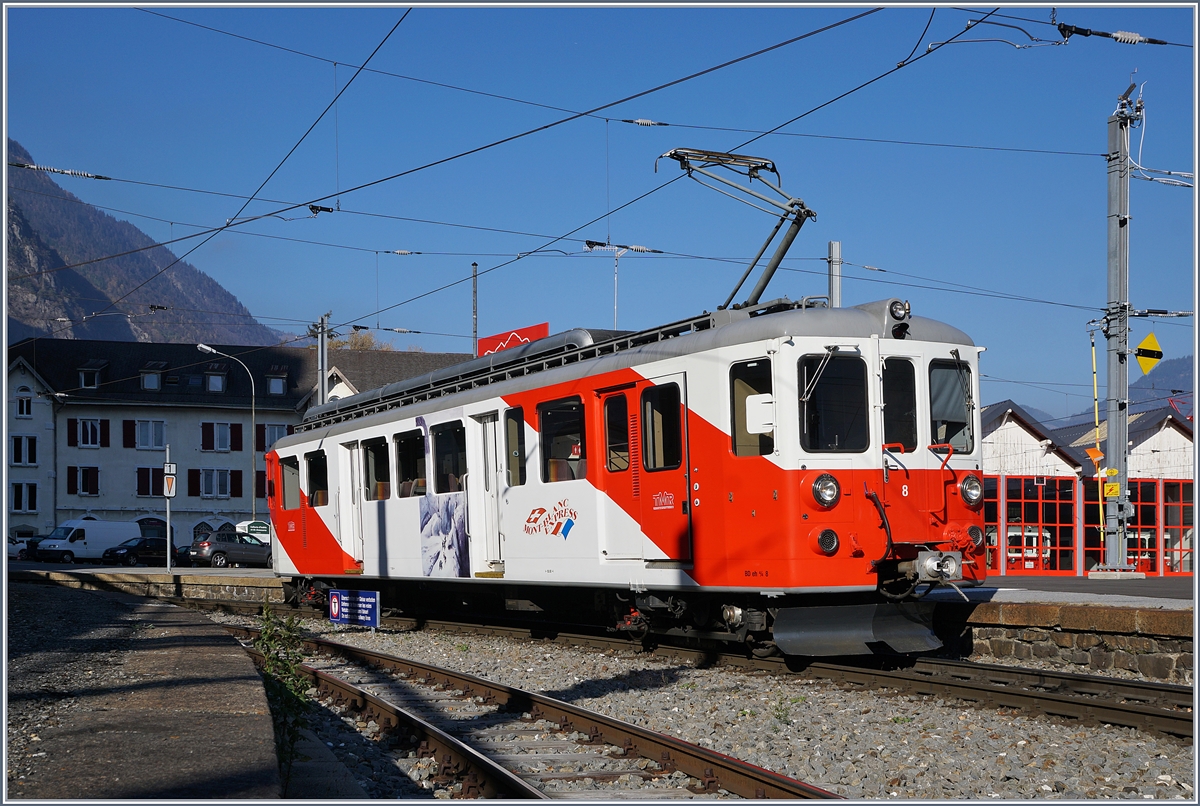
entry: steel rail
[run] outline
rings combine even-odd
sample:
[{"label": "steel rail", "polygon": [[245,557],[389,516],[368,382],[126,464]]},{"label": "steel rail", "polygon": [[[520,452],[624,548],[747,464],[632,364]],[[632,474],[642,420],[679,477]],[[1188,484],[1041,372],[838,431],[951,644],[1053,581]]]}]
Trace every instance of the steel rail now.
[{"label": "steel rail", "polygon": [[805,668],[810,674],[846,685],[876,688],[893,688],[905,693],[935,695],[982,703],[989,706],[1012,707],[1046,715],[1072,718],[1146,730],[1152,730],[1189,739],[1193,737],[1194,714],[1131,703],[1084,698],[1075,695],[997,685],[992,683],[933,676],[914,671],[890,671],[821,663],[812,663]]},{"label": "steel rail", "polygon": [[[748,798],[792,799],[797,798],[840,799],[839,795],[709,749],[548,697],[490,681],[476,676],[323,639],[302,638],[306,652],[332,654],[372,667],[395,672],[461,692],[463,697],[482,698],[483,702],[530,714],[531,718],[556,722],[561,730],[579,732],[589,736],[580,743],[604,743],[624,748],[626,755],[635,754],[657,762],[665,772],[681,771],[700,781],[703,791],[714,792],[720,789]],[[253,635],[254,629],[226,625],[226,629],[236,634]]]},{"label": "steel rail", "polygon": [[[345,705],[365,720],[375,720],[385,735],[403,725],[405,730],[417,737],[420,743],[417,749],[418,758],[431,757],[438,763],[438,780],[462,783],[462,797],[521,799],[550,799],[547,795],[520,777],[473,748],[414,713],[373,695],[341,679],[303,664],[299,667],[320,692],[333,697],[336,705]],[[254,637],[256,630],[225,625],[227,631],[243,637]],[[259,668],[266,662],[263,654],[253,647],[244,647]]]},{"label": "steel rail", "polygon": [[[1019,708],[1035,713],[1154,731],[1189,739],[1194,737],[1194,692],[1190,687],[1167,684],[940,659],[922,658],[912,670],[890,671],[817,662],[804,664],[798,671],[833,681],[865,688],[893,688],[909,693],[949,697],[1001,707]],[[760,659],[694,648],[659,645],[655,652],[708,664],[727,665],[781,673],[794,673],[787,659],[779,657]],[[536,636],[538,630],[500,625],[476,625],[399,617],[385,621],[409,628],[426,627],[454,632],[527,637]],[[554,642],[630,648],[629,639],[553,632]]]},{"label": "steel rail", "polygon": [[1185,685],[1148,682],[1143,680],[1103,677],[1092,675],[945,659],[923,658],[917,661],[912,670],[916,673],[985,680],[997,685],[1017,686],[1059,693],[1069,693],[1113,700],[1124,700],[1167,709],[1192,709],[1194,705],[1194,688]]}]

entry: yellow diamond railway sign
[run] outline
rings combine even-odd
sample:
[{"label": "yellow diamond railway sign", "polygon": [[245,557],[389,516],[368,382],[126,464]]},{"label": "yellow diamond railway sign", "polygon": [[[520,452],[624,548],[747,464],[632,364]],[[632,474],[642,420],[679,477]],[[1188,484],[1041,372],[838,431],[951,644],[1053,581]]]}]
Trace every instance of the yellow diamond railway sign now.
[{"label": "yellow diamond railway sign", "polygon": [[1135,356],[1143,374],[1148,374],[1163,357],[1160,346],[1152,332],[1137,346],[1134,352]]}]

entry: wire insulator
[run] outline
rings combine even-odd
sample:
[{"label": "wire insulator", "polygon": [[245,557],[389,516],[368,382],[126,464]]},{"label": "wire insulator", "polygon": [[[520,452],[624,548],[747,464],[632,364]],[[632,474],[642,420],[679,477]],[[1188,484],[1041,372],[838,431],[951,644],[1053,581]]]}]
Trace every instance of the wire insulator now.
[{"label": "wire insulator", "polygon": [[633,120],[623,121],[641,126],[666,126],[668,124],[646,119],[635,119]]},{"label": "wire insulator", "polygon": [[626,247],[629,251],[641,253],[647,253],[651,251],[648,247],[643,246],[639,245],[630,245]]},{"label": "wire insulator", "polygon": [[1128,44],[1136,44],[1146,42],[1146,38],[1136,33],[1121,31],[1116,31],[1111,34],[1111,38],[1121,43]]}]

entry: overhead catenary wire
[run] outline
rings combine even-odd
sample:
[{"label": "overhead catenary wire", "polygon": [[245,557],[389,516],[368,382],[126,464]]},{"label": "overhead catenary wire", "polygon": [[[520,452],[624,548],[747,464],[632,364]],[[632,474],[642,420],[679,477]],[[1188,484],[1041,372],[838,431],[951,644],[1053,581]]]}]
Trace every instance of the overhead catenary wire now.
[{"label": "overhead catenary wire", "polygon": [[[539,249],[545,249],[579,231],[661,190],[689,174],[681,173],[624,204],[542,245]],[[902,67],[898,66],[889,70],[806,111],[769,131],[775,131],[818,110],[826,107],[894,73]],[[430,291],[414,296],[388,307],[384,311],[393,309],[446,289],[453,287],[516,262],[525,256],[519,256],[514,259],[485,270],[446,284]],[[760,135],[733,147],[732,152],[752,143],[764,135]],[[350,320],[346,324],[376,315],[380,311],[368,313]],[[908,64],[914,63],[930,55],[938,49],[933,49],[921,55]],[[867,14],[863,14],[850,19],[857,19]],[[837,26],[827,26],[824,30]]]},{"label": "overhead catenary wire", "polygon": [[[280,169],[303,142],[338,99],[354,82],[361,73],[361,67],[337,94],[283,158],[263,181],[249,199],[244,202],[232,219],[237,219],[253,199]],[[229,226],[227,223],[226,227],[216,229],[202,242],[194,246],[187,252],[153,274],[148,278],[113,301],[107,308],[111,308],[173,267]],[[411,12],[411,8],[405,12],[374,49],[364,64],[369,63]]]},{"label": "overhead catenary wire", "polygon": [[[884,9],[874,8],[747,54],[596,107],[584,112],[573,113],[564,118],[393,174],[363,183],[343,191],[340,195],[347,195],[472,155],[564,124],[698,78],[858,20]],[[236,220],[245,208],[245,203],[236,216],[225,225],[206,232],[191,234],[187,239],[217,234],[233,226],[238,226],[263,218],[276,216],[294,209],[313,205],[339,195],[335,193],[322,196],[297,204],[291,204],[268,213]],[[162,242],[117,254],[80,262],[64,268],[73,268],[158,247],[168,242]],[[365,68],[365,64],[357,69],[356,78]],[[353,76],[342,92],[354,81]]]}]

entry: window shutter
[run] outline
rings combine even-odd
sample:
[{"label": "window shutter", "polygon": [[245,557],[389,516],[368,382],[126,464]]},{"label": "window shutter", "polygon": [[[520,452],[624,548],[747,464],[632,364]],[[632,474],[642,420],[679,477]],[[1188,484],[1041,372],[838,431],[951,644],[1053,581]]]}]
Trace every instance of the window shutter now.
[{"label": "window shutter", "polygon": [[110,446],[110,422],[107,418],[100,420],[100,447],[104,447],[106,448]]},{"label": "window shutter", "polygon": [[242,439],[242,423],[230,423],[230,450],[239,452],[243,450]]},{"label": "window shutter", "polygon": [[67,445],[70,447],[74,447],[78,445],[78,420],[75,418],[68,418],[67,423]]},{"label": "window shutter", "polygon": [[257,424],[255,430],[255,450],[258,452],[264,452],[266,449],[266,428],[265,424]]},{"label": "window shutter", "polygon": [[201,451],[213,451],[215,448],[214,423],[210,422],[201,422],[202,436],[202,440]]},{"label": "window shutter", "polygon": [[163,497],[164,477],[164,473],[162,468],[150,468],[151,484],[150,494],[159,497]]},{"label": "window shutter", "polygon": [[147,467],[140,467],[136,469],[137,479],[137,496],[147,496],[151,495],[150,473],[151,469]]},{"label": "window shutter", "polygon": [[242,486],[243,472],[240,470],[230,470],[230,494],[231,498],[238,498],[242,497]]},{"label": "window shutter", "polygon": [[190,497],[199,497],[201,485],[201,470],[197,468],[188,469],[187,481],[188,487],[187,495]]},{"label": "window shutter", "polygon": [[67,494],[78,494],[78,468],[75,466],[68,466],[67,471]]},{"label": "window shutter", "polygon": [[256,498],[266,498],[266,471],[256,471],[255,494]]},{"label": "window shutter", "polygon": [[136,421],[132,420],[123,420],[123,448],[136,448]]}]

